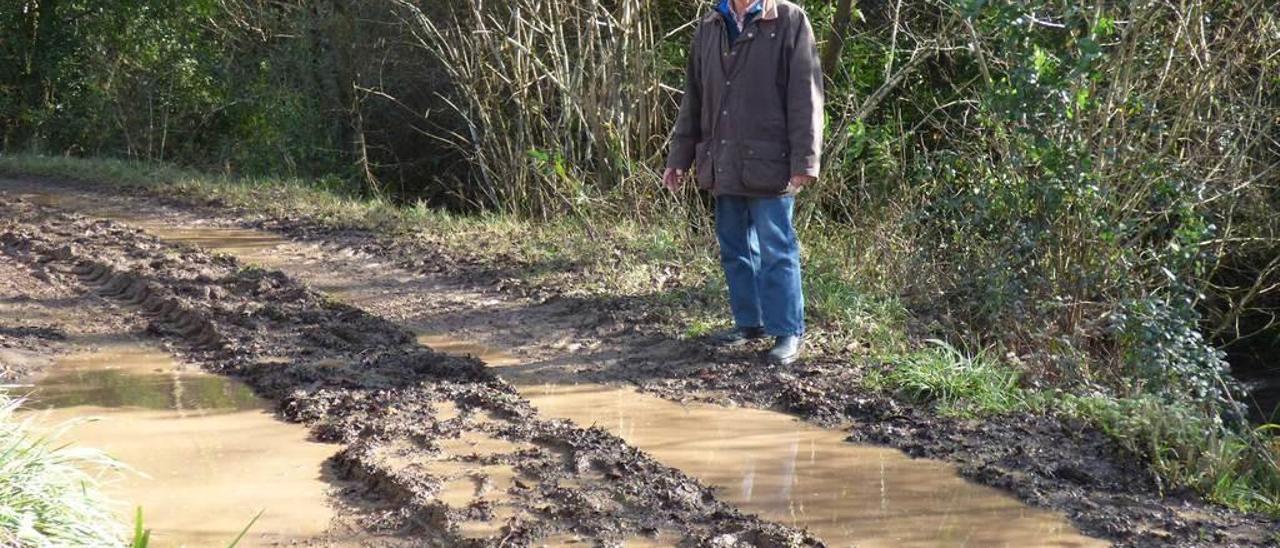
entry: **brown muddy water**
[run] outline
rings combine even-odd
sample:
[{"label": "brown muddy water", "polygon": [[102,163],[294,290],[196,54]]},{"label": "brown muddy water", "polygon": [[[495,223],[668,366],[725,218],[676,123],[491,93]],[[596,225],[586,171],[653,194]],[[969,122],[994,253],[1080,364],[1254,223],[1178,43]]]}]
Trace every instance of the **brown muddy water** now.
[{"label": "brown muddy water", "polygon": [[[1082,536],[1059,514],[1028,507],[1005,493],[962,480],[950,464],[911,458],[897,450],[846,443],[844,432],[821,429],[784,414],[761,410],[676,403],[627,388],[592,385],[546,385],[508,377],[545,417],[569,419],[582,426],[598,425],[667,464],[715,487],[723,500],[766,519],[806,528],[832,546],[1105,546],[1106,542]],[[265,232],[231,228],[175,226],[131,212],[107,211],[46,193],[33,198],[134,224],[161,238],[233,255],[248,263],[288,271],[291,260],[272,252],[283,240]],[[522,360],[494,350],[436,334],[423,336],[421,342],[444,353],[472,355],[496,367],[518,365]],[[475,481],[476,471],[460,470],[454,483],[446,487],[444,497],[475,497],[486,485]],[[356,293],[320,285],[360,306]],[[497,471],[499,485],[508,479],[506,471]]]},{"label": "brown muddy water", "polygon": [[845,433],[810,426],[786,415],[767,411],[692,404],[681,405],[623,388],[583,385],[575,386],[526,386],[520,390],[542,413],[604,428],[657,458],[717,488],[718,496],[743,510],[771,520],[806,529],[833,546],[1098,546],[1106,544],[1082,537],[1059,516],[1025,506],[1001,492],[963,481],[951,466],[935,461],[911,459],[897,450],[845,443]]},{"label": "brown muddy water", "polygon": [[152,546],[226,546],[261,512],[242,546],[256,546],[303,541],[325,534],[334,513],[327,503],[326,460],[336,452],[335,446],[309,442],[306,428],[276,420],[266,405],[244,385],[224,377],[184,369],[166,353],[123,337],[56,360],[46,377],[37,382],[29,403],[41,424],[56,425],[68,421],[82,421],[68,431],[62,440],[103,450],[132,469],[108,481],[104,491],[121,505],[116,509],[122,520],[131,523],[136,508],[141,506],[147,527],[152,529]]},{"label": "brown muddy water", "polygon": [[[587,384],[565,385],[522,383],[519,376],[510,379],[541,414],[605,429],[667,464],[717,488],[717,496],[742,510],[781,523],[806,528],[832,546],[892,547],[961,546],[1107,546],[1105,542],[1081,536],[1058,514],[1028,507],[1000,491],[963,481],[951,465],[934,460],[912,459],[898,450],[847,443],[843,432],[815,427],[788,415],[764,410],[676,403],[628,388]],[[419,341],[442,351],[471,356],[502,367],[519,364],[520,359],[491,348],[439,335],[423,335]]]}]

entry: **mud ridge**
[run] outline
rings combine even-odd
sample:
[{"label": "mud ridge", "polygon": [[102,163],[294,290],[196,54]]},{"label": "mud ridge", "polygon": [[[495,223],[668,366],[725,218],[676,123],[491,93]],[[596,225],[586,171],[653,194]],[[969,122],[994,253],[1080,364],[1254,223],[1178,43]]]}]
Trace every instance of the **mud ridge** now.
[{"label": "mud ridge", "polygon": [[[241,267],[232,259],[165,244],[138,231],[107,221],[97,221],[8,198],[0,202],[0,253],[25,265],[38,275],[80,285],[128,311],[148,318],[148,330],[185,358],[210,370],[239,376],[263,396],[279,401],[282,417],[309,425],[318,439],[343,444],[337,467],[363,487],[360,494],[379,509],[370,526],[402,535],[411,544],[460,545],[530,545],[549,535],[572,531],[611,546],[629,538],[676,532],[686,545],[749,546],[801,546],[821,544],[802,532],[747,516],[717,500],[711,490],[602,431],[538,418],[536,410],[476,360],[446,356],[418,346],[410,333],[392,323],[328,299],[277,272]],[[446,479],[465,485],[476,484],[475,492],[452,504],[442,501]],[[455,409],[456,417],[442,414],[444,408]]]}]

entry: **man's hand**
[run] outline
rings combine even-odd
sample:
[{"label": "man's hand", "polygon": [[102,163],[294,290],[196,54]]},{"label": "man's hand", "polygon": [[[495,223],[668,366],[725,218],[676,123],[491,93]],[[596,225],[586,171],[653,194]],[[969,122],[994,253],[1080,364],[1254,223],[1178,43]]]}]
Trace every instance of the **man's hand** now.
[{"label": "man's hand", "polygon": [[666,168],[663,175],[663,184],[669,191],[676,192],[681,188],[684,182],[685,170],[670,168]]},{"label": "man's hand", "polygon": [[817,178],[807,175],[793,175],[789,181],[789,187],[797,191],[813,183]]}]

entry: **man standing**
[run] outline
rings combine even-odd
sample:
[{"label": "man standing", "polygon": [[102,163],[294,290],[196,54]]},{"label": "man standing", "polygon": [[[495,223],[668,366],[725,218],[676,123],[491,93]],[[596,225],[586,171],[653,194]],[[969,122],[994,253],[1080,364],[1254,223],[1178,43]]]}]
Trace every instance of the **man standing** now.
[{"label": "man standing", "polygon": [[716,229],[735,327],[713,338],[719,345],[734,346],[770,335],[775,339],[768,356],[771,362],[786,365],[798,359],[804,326],[799,245],[792,223],[795,193],[818,178],[823,124],[823,81],[813,32],[805,11],[787,0],[721,0],[717,8],[703,17],[694,37],[687,64],[687,78],[664,175],[664,185],[678,191],[688,170],[693,168],[699,187],[714,194]]}]

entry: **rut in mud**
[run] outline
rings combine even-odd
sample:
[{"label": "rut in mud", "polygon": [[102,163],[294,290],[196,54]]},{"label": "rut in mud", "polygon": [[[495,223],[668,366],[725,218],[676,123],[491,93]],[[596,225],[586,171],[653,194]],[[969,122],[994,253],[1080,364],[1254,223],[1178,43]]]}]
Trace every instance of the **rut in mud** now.
[{"label": "rut in mud", "polygon": [[[1164,501],[1136,458],[1115,449],[1099,432],[1045,418],[1018,418],[996,424],[943,421],[900,401],[851,389],[858,373],[828,356],[787,368],[763,368],[747,354],[713,354],[698,345],[668,338],[641,299],[584,299],[521,285],[471,259],[442,256],[427,241],[383,240],[364,233],[333,232],[301,220],[264,220],[255,223],[301,239],[294,245],[271,249],[314,284],[414,331],[445,332],[514,350],[516,357],[505,362],[500,376],[529,382],[628,381],[671,399],[697,399],[784,408],[823,424],[853,423],[852,437],[901,447],[913,455],[938,457],[957,462],[964,475],[1008,489],[1036,504],[1063,509],[1083,530],[1134,545],[1266,544],[1270,522],[1205,506],[1186,493]],[[351,403],[351,388],[308,391],[286,410],[311,409],[314,415],[290,415],[311,422],[332,439],[351,444],[341,459],[349,472],[402,501],[427,494],[433,502],[418,506],[443,512],[443,520],[426,524],[422,531],[447,523],[481,537],[496,523],[514,515],[518,542],[570,530],[603,540],[653,533],[652,521],[605,519],[611,527],[575,527],[573,518],[534,530],[520,528],[519,512],[457,513],[469,480],[480,503],[507,477],[507,471],[422,474],[415,480],[396,483],[387,471],[431,465],[411,462],[415,455],[432,454],[429,443],[405,446],[383,442],[406,436],[408,431],[393,432],[362,444],[350,431],[374,420],[366,416],[406,402],[400,397],[427,397],[461,406],[444,410],[448,419],[524,421],[486,402],[482,411],[467,410],[467,394],[496,393],[531,417],[538,416],[508,383],[497,379],[471,360],[472,368],[422,378],[434,387],[424,392],[385,392],[382,400]],[[695,519],[668,521],[662,539],[741,541],[769,545],[799,540],[792,530],[751,520],[730,510],[732,526],[720,522],[723,516],[705,508],[728,508],[699,482],[692,483],[710,502]],[[268,364],[292,364],[312,341],[308,340],[283,353],[257,353],[261,360],[227,369],[249,375],[252,384],[288,401],[295,388],[330,383],[332,378],[276,380],[276,373],[252,380]],[[218,220],[216,210],[195,211],[179,208],[164,213],[185,220],[147,226],[199,244],[197,232],[184,235],[173,227],[204,223],[236,224],[238,220]],[[237,238],[244,254],[271,247],[258,232],[245,231]],[[384,526],[413,528],[409,513],[387,508]],[[487,440],[521,439],[504,432],[463,442],[468,448],[491,445]],[[418,440],[456,434],[450,429],[418,428]],[[211,331],[188,322],[184,329],[195,334],[215,332],[224,318],[215,315]],[[583,475],[589,484],[613,478],[590,466]],[[249,292],[246,301],[275,302],[281,295]],[[433,275],[419,279],[387,267],[390,263]],[[191,355],[213,365],[220,350],[206,349]],[[507,464],[521,459],[523,449],[512,459],[471,458],[471,462]],[[409,340],[374,344],[413,353]],[[387,369],[387,361],[361,360],[375,372]],[[565,491],[576,492],[579,478],[565,477]],[[529,486],[521,466],[513,465],[520,483]],[[383,462],[382,475],[367,472],[375,462]],[[393,382],[406,372],[394,370],[383,382]],[[420,481],[417,496],[402,485]],[[439,500],[443,489],[451,493],[452,505]],[[387,322],[348,308],[361,318]],[[595,510],[630,512],[626,506]],[[345,308],[316,296],[322,305]],[[573,469],[576,458],[559,461]],[[349,283],[363,274],[364,284]],[[407,338],[411,333],[389,326]]]}]

